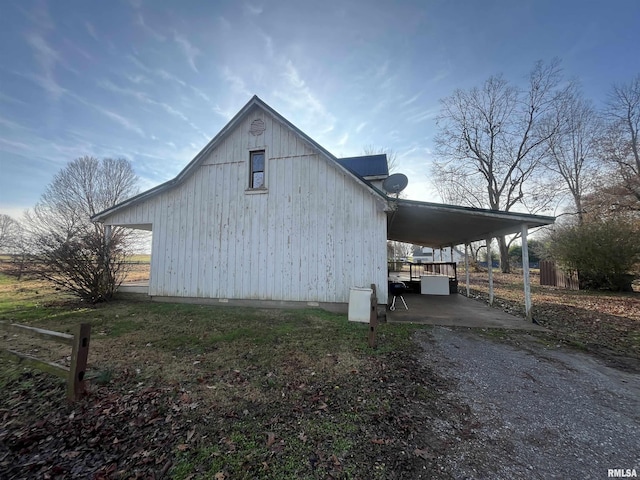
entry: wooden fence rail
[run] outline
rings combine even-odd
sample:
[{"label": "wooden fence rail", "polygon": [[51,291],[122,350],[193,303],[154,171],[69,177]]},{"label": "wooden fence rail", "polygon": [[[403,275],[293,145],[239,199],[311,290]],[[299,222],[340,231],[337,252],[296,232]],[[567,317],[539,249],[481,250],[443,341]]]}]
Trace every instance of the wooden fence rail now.
[{"label": "wooden fence rail", "polygon": [[568,274],[562,270],[552,261],[540,261],[540,285],[544,285],[573,290],[579,290],[579,280],[577,274],[578,273]]},{"label": "wooden fence rail", "polygon": [[67,379],[67,398],[72,401],[77,399],[85,392],[85,377],[89,348],[91,328],[89,324],[81,324],[77,326],[74,335],[67,334],[18,324],[13,324],[0,321],[0,329],[10,332],[29,335],[43,339],[71,346],[72,350],[70,367],[47,361],[7,348],[3,349],[23,363],[30,366],[63,378]]}]

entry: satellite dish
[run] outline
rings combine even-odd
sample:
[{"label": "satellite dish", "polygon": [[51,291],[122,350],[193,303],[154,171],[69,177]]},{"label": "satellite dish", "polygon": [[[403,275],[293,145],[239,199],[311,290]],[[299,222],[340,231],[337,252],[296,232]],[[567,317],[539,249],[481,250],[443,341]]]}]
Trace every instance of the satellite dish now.
[{"label": "satellite dish", "polygon": [[389,193],[398,194],[406,188],[408,184],[408,179],[405,175],[400,173],[396,173],[391,175],[384,180],[382,186],[385,191]]}]

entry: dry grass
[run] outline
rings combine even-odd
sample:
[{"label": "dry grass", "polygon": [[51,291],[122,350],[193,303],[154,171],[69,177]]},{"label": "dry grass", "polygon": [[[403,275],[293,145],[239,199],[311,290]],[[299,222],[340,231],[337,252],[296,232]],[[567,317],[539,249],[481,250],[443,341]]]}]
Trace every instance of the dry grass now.
[{"label": "dry grass", "polygon": [[[446,404],[435,406],[441,397],[435,391],[440,383],[414,356],[416,347],[409,337],[418,327],[406,325],[381,325],[378,334],[381,346],[376,352],[367,347],[368,326],[347,321],[345,317],[320,310],[274,310],[158,303],[145,301],[119,300],[93,307],[83,305],[36,281],[12,282],[0,275],[0,320],[17,320],[21,323],[69,333],[80,321],[92,324],[92,334],[89,361],[89,378],[110,385],[101,398],[130,398],[131,392],[144,392],[147,387],[177,392],[186,424],[196,426],[197,435],[191,439],[190,447],[171,451],[173,478],[188,478],[194,472],[207,479],[222,471],[232,478],[324,478],[328,475],[356,478],[390,478],[398,474],[409,478],[435,467],[436,456],[426,459],[411,452],[428,444],[438,448],[442,441],[429,420],[431,415],[449,408]],[[29,416],[45,417],[48,413],[39,411],[26,382],[33,382],[32,377],[18,374],[5,363],[0,369],[0,391],[5,390],[6,402],[18,402],[9,392],[16,392],[34,402],[34,411],[24,407],[25,423]],[[11,337],[7,340],[14,345],[21,343],[33,352],[59,362],[63,353],[27,344],[24,338]]]},{"label": "dry grass", "polygon": [[[570,344],[603,356],[615,364],[621,362],[630,368],[640,369],[640,292],[622,293],[599,291],[573,291],[539,285],[539,276],[533,271],[531,288],[534,318],[540,323],[552,330],[558,338]],[[522,273],[503,274],[494,272],[494,280],[495,306],[518,315],[524,315],[524,301]],[[484,300],[488,295],[488,286],[487,273],[472,273],[470,282],[473,293]],[[460,273],[460,279],[464,282],[464,273]],[[459,287],[464,291],[464,283]]]}]

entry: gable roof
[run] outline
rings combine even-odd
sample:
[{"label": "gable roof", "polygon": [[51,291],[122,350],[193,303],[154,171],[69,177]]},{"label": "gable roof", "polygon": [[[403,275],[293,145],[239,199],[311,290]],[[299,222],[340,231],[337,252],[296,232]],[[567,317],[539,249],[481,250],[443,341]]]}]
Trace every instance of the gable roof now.
[{"label": "gable roof", "polygon": [[388,164],[386,154],[378,154],[372,155],[341,158],[337,159],[339,164],[361,177],[368,179],[383,179],[389,176]]},{"label": "gable roof", "polygon": [[374,188],[366,181],[356,173],[340,164],[337,158],[299,129],[258,97],[254,95],[249,101],[222,129],[186,166],[175,178],[130,198],[91,217],[91,222],[102,221],[108,216],[122,209],[129,207],[172,188],[182,182],[192,174],[203,160],[234,130],[255,107],[261,108],[280,122],[285,125],[298,135],[314,149],[318,151],[328,160],[346,173],[352,180],[360,185],[372,194],[378,196],[382,201],[386,201],[386,194]]}]

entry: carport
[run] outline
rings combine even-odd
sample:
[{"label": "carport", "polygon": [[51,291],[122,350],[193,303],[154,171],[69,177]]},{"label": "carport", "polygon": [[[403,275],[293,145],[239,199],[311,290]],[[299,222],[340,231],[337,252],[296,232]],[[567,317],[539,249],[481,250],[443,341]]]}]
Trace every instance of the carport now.
[{"label": "carport", "polygon": [[391,240],[415,244],[440,249],[465,244],[466,290],[469,297],[469,274],[468,247],[471,242],[482,241],[486,242],[488,255],[489,304],[494,302],[492,263],[490,255],[490,244],[493,238],[512,234],[521,234],[524,289],[526,318],[532,322],[528,245],[527,238],[529,229],[551,224],[555,221],[554,217],[508,212],[416,201],[401,198],[390,201],[391,211],[388,216],[387,225],[387,238]]}]

